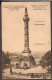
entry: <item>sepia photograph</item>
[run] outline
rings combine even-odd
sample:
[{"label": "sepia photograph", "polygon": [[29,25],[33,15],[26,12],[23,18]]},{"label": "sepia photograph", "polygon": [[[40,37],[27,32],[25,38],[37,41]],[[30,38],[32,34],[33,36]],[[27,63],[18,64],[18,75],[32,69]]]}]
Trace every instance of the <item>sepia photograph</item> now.
[{"label": "sepia photograph", "polygon": [[14,79],[51,79],[51,13],[50,9],[51,9],[49,0],[48,2],[2,2],[1,8],[2,18],[2,79],[11,79],[9,80]]}]

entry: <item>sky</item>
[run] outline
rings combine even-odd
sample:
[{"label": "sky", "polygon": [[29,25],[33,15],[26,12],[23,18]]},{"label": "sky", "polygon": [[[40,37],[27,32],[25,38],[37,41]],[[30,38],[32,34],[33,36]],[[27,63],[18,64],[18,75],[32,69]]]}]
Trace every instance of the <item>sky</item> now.
[{"label": "sky", "polygon": [[30,18],[29,24],[28,28],[29,26],[29,47],[32,52],[45,52],[51,50],[51,26],[50,22],[51,24],[50,19],[51,19],[50,12],[50,2],[37,2],[39,3],[35,2],[27,2],[29,3],[25,2],[2,2],[2,50],[6,52],[6,51],[13,52],[22,52],[24,49],[24,23],[23,19],[25,12],[25,7],[27,7],[28,13],[29,18]]}]

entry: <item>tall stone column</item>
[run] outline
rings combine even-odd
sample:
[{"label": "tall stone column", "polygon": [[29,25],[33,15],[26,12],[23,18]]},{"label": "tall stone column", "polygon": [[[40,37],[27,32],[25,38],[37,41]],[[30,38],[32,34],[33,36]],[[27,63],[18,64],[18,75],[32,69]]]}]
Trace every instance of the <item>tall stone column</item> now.
[{"label": "tall stone column", "polygon": [[29,29],[28,25],[29,19],[27,11],[27,8],[25,6],[25,14],[23,18],[24,24],[24,52],[23,50],[24,55],[28,55],[30,52],[31,54],[31,52],[29,48]]}]

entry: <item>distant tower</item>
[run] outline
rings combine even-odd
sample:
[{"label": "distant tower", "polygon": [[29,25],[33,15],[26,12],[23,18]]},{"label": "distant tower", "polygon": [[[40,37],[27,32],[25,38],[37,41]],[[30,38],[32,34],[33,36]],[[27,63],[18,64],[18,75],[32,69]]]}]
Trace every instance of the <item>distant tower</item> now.
[{"label": "distant tower", "polygon": [[24,51],[22,52],[24,56],[28,56],[31,52],[29,48],[29,29],[28,25],[29,19],[27,11],[27,8],[25,6],[25,14],[23,18],[24,24]]}]

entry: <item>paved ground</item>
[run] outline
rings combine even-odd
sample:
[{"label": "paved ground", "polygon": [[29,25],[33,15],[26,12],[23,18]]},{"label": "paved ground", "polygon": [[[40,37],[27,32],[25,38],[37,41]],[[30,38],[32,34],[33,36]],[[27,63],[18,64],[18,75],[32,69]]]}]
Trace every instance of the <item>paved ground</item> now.
[{"label": "paved ground", "polygon": [[[2,74],[3,78],[8,79],[18,79],[16,78],[20,79],[19,78],[23,79],[27,79],[31,78],[32,80],[31,76],[23,75],[19,75],[22,74],[35,73],[46,73],[47,71],[47,70],[42,68],[41,66],[37,66],[36,68],[26,69],[28,70],[20,69],[15,69],[15,67],[12,68],[13,74],[11,76],[10,71],[10,69],[9,68],[4,70],[4,73]],[[34,77],[34,79],[39,79],[36,77]],[[44,78],[42,77],[38,78],[40,79]],[[51,77],[46,77],[49,79]]]}]

